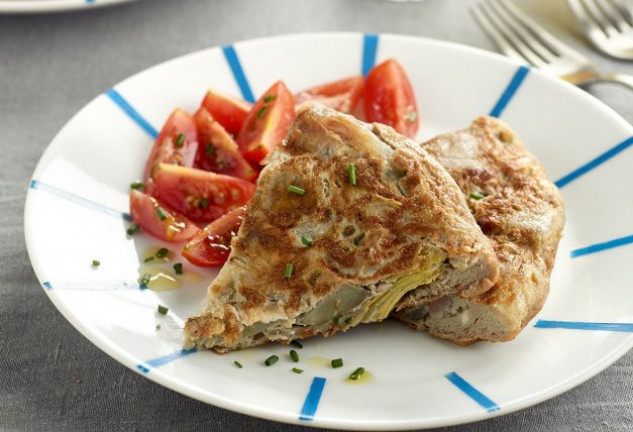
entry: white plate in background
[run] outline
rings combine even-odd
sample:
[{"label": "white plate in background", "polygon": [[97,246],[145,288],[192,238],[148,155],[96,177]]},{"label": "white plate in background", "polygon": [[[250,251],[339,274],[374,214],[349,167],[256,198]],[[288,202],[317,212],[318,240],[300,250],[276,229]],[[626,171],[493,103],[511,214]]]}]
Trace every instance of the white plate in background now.
[{"label": "white plate in background", "polygon": [[135,0],[0,0],[0,13],[35,13],[56,12],[91,8],[117,4]]}]

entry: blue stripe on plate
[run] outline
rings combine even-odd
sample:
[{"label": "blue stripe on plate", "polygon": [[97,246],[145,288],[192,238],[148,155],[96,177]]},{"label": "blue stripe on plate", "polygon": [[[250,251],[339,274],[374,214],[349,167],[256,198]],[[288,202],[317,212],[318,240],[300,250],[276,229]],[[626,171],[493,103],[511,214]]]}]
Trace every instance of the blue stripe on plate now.
[{"label": "blue stripe on plate", "polygon": [[243,98],[249,102],[254,103],[255,99],[248,81],[242,67],[235,49],[233,45],[227,45],[222,47],[225,58],[228,63],[242,94]]},{"label": "blue stripe on plate", "polygon": [[198,351],[194,348],[190,349],[182,349],[172,353],[153,359],[137,365],[137,369],[144,373],[148,373],[152,368],[156,368],[171,362],[178,359],[189,355]]},{"label": "blue stripe on plate", "polygon": [[489,412],[493,412],[498,410],[501,408],[498,405],[475,388],[455,372],[452,372],[444,376],[453,384],[461,390],[468,396]]},{"label": "blue stripe on plate", "polygon": [[107,90],[105,94],[118,106],[134,121],[143,129],[153,138],[156,139],[159,133],[124,97],[117,91],[113,87]]},{"label": "blue stripe on plate", "polygon": [[538,320],[534,327],[538,328],[557,329],[591,330],[625,332],[633,332],[633,323],[610,323],[590,322],[560,321]]},{"label": "blue stripe on plate", "polygon": [[132,221],[130,214],[116,210],[111,208],[87,199],[35,179],[33,179],[30,184],[30,188],[47,192],[64,199],[91,209],[96,210],[109,215],[122,218],[123,219],[130,222]]},{"label": "blue stripe on plate", "polygon": [[530,69],[526,66],[520,66],[515,73],[510,82],[493,108],[490,112],[489,116],[496,117],[500,117],[505,109],[512,99],[528,74]]},{"label": "blue stripe on plate", "polygon": [[626,245],[633,243],[633,235],[629,236],[618,238],[604,242],[595,244],[581,248],[573,250],[570,253],[571,258],[576,258],[581,256],[595,253],[614,248]]},{"label": "blue stripe on plate", "polygon": [[363,40],[362,63],[362,75],[366,76],[375,65],[378,45],[379,41],[379,34],[368,34],[370,33],[364,35]]},{"label": "blue stripe on plate", "polygon": [[313,419],[318,407],[323,390],[326,382],[326,378],[318,377],[314,377],[312,382],[310,388],[303,405],[299,418],[299,420],[308,421]]},{"label": "blue stripe on plate", "polygon": [[633,137],[630,137],[603,153],[597,157],[571,172],[554,183],[560,188],[570,183],[590,171],[596,168],[605,162],[614,157],[631,146],[633,143]]},{"label": "blue stripe on plate", "polygon": [[48,290],[56,289],[57,290],[82,291],[111,291],[134,290],[144,290],[148,288],[135,282],[130,283],[113,281],[114,282],[56,282],[44,281],[43,286]]}]

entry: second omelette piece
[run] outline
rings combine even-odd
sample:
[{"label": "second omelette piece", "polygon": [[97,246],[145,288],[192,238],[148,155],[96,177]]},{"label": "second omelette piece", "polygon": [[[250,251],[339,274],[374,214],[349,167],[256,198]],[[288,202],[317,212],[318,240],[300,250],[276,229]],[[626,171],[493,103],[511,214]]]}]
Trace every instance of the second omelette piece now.
[{"label": "second omelette piece", "polygon": [[221,352],[277,341],[285,343],[315,335],[327,336],[363,323],[382,321],[387,317],[397,302],[408,292],[416,290],[416,297],[430,301],[448,295],[474,296],[488,290],[497,279],[498,265],[491,243],[482,233],[468,209],[456,183],[441,166],[414,142],[381,125],[370,125],[318,105],[301,107],[284,143],[278,146],[260,175],[255,195],[247,207],[245,219],[233,242],[230,257],[211,286],[202,313],[188,320],[185,327],[186,345],[208,348]]},{"label": "second omelette piece", "polygon": [[479,226],[492,241],[500,264],[500,276],[494,287],[479,296],[466,298],[461,295],[443,297],[433,302],[415,301],[409,296],[399,304],[397,316],[411,327],[428,331],[433,335],[464,345],[481,340],[492,341],[507,341],[513,339],[527,324],[543,306],[549,290],[549,279],[565,220],[564,202],[558,188],[549,180],[541,163],[528,150],[505,123],[492,117],[480,117],[474,121],[468,129],[439,136],[423,144],[423,148],[436,158],[447,170],[459,185]]}]

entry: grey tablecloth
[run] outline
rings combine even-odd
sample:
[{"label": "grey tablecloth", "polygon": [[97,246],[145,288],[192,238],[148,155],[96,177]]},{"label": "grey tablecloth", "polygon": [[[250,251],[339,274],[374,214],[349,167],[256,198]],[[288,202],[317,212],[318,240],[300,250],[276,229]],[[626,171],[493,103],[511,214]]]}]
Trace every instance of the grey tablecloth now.
[{"label": "grey tablecloth", "polygon": [[[168,59],[211,46],[251,38],[285,33],[344,30],[401,33],[454,41],[492,50],[496,49],[475,24],[468,11],[471,0],[430,0],[404,4],[373,0],[146,0],[118,6],[75,13],[29,16],[0,16],[0,429],[12,431],[95,430],[308,430],[303,428],[253,418],[210,406],[168,390],[127,369],[96,348],[67,322],[47,298],[31,270],[23,238],[23,207],[29,179],[44,148],[69,118],[96,95],[131,74]],[[633,430],[633,353],[629,353],[596,377],[561,396],[522,411],[470,425],[448,428],[457,431],[508,430],[519,431],[560,431]],[[523,0],[521,5],[552,31],[594,59],[605,69],[633,73],[633,65],[606,59],[589,49],[562,0]],[[629,120],[633,120],[633,92],[614,86],[598,84],[589,90]]]}]

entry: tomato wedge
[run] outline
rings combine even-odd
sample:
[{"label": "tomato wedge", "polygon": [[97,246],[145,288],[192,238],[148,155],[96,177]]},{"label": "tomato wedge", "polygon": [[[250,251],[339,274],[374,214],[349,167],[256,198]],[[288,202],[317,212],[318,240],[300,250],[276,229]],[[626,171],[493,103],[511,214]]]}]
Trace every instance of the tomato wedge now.
[{"label": "tomato wedge", "polygon": [[402,66],[396,60],[390,59],[371,69],[365,82],[364,102],[365,114],[368,121],[381,123],[391,126],[398,132],[412,138],[416,135],[419,125],[419,115],[412,86]]},{"label": "tomato wedge", "polygon": [[234,136],[238,134],[252,106],[253,105],[245,101],[239,100],[213,89],[209,89],[201,105],[210,113],[212,117],[222,125],[226,131]]},{"label": "tomato wedge", "polygon": [[214,119],[210,113],[204,108],[200,108],[194,115],[194,119],[198,132],[199,145],[194,166],[200,169],[241,178],[252,182],[257,177],[257,173],[244,158],[239,151],[237,145],[233,139],[220,123]]},{"label": "tomato wedge", "polygon": [[181,167],[173,165],[161,164],[155,172],[156,197],[193,221],[207,223],[217,219],[229,211],[246,204],[251,198],[255,191],[255,185],[242,179],[204,171],[198,169]]},{"label": "tomato wedge", "polygon": [[191,262],[196,265],[204,267],[217,267],[221,266],[226,262],[231,250],[230,246],[232,238],[236,235],[241,225],[245,215],[245,207],[239,207],[226,214],[208,225],[185,245],[182,251],[182,255]]},{"label": "tomato wedge", "polygon": [[168,118],[153,146],[146,164],[144,176],[145,191],[152,195],[154,187],[153,181],[154,173],[160,163],[164,163],[190,167],[194,165],[198,144],[196,126],[192,117],[187,113],[180,109],[176,109]]},{"label": "tomato wedge", "polygon": [[295,103],[298,105],[308,100],[319,103],[343,113],[348,114],[352,112],[358,101],[362,93],[364,85],[363,77],[359,75],[314,87],[310,89],[299,92],[295,97]]},{"label": "tomato wedge", "polygon": [[254,105],[248,115],[237,137],[237,145],[245,158],[254,163],[259,163],[274,149],[277,144],[283,140],[295,116],[294,103],[294,98],[282,81],[279,81],[269,88]]},{"label": "tomato wedge", "polygon": [[138,223],[144,231],[155,237],[168,242],[182,242],[187,241],[196,235],[201,229],[188,219],[174,211],[154,198],[137,190],[132,190],[130,194],[130,211],[133,220]]}]

